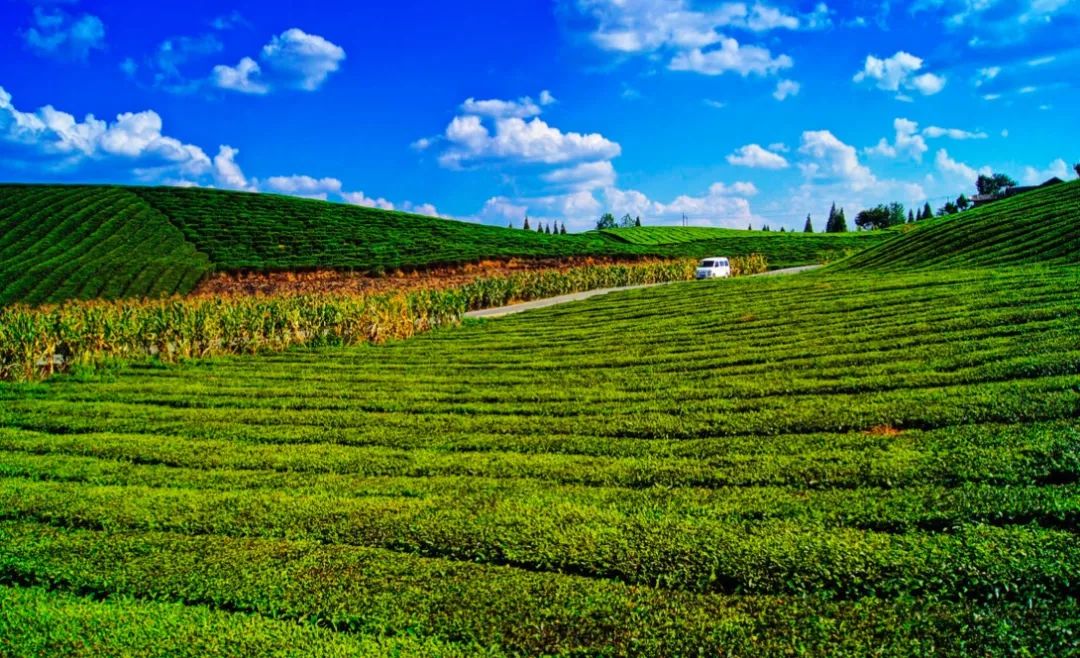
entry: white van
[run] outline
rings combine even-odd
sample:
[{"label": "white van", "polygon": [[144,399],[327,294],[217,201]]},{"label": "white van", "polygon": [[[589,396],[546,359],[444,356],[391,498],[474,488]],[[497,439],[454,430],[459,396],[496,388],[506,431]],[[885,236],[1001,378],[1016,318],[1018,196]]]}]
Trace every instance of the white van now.
[{"label": "white van", "polygon": [[726,278],[730,276],[730,266],[729,259],[725,257],[710,257],[702,260],[697,267],[695,274],[695,279]]}]

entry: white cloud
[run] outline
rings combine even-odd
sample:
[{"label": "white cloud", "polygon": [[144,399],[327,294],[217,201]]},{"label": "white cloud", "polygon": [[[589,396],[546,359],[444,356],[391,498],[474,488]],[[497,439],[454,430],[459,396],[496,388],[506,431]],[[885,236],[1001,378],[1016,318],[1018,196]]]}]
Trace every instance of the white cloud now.
[{"label": "white cloud", "polygon": [[326,200],[331,193],[340,194],[342,189],[342,182],[335,178],[326,177],[318,179],[305,175],[293,175],[289,176],[274,176],[265,180],[265,190],[283,194]]},{"label": "white cloud", "polygon": [[522,118],[528,118],[540,115],[543,111],[531,98],[526,96],[514,101],[510,101],[497,99],[479,100],[469,97],[461,106],[461,111],[467,114],[495,118],[513,117]]},{"label": "white cloud", "polygon": [[773,56],[768,49],[755,45],[745,46],[721,30],[741,30],[760,33],[776,30],[810,30],[827,28],[831,23],[828,6],[820,2],[809,15],[793,15],[780,8],[757,2],[750,6],[743,2],[728,2],[701,9],[692,8],[689,0],[576,0],[578,12],[590,18],[595,26],[591,33],[592,40],[600,49],[625,54],[647,54],[661,51],[671,56],[668,69],[680,71],[690,71],[711,75],[732,71],[746,75],[751,72],[764,75],[792,66],[791,58],[786,55]]},{"label": "white cloud", "polygon": [[256,191],[255,182],[249,182],[234,158],[239,154],[239,150],[227,145],[220,145],[218,154],[213,158],[213,176],[217,185],[228,189],[247,191]]},{"label": "white cloud", "polygon": [[565,133],[536,117],[529,121],[516,117],[499,118],[494,121],[494,133],[490,132],[479,116],[467,115],[454,118],[445,130],[445,139],[451,144],[439,159],[441,165],[452,168],[473,162],[488,161],[501,161],[515,163],[534,163],[559,164],[580,161],[608,160],[620,155],[621,149],[618,144],[597,133],[586,134],[571,132]]},{"label": "white cloud", "polygon": [[1040,170],[1030,166],[1025,167],[1022,179],[1025,185],[1037,185],[1042,183],[1051,178],[1056,177],[1066,181],[1070,178],[1069,173],[1070,168],[1064,160],[1059,158],[1052,161],[1046,169]]},{"label": "white cloud", "polygon": [[215,87],[250,94],[266,94],[270,89],[268,85],[258,80],[261,76],[261,69],[258,63],[249,57],[243,57],[235,67],[230,67],[226,65],[218,65],[214,67],[211,76],[211,80]]},{"label": "white cloud", "polygon": [[277,88],[289,88],[312,92],[319,88],[330,74],[338,70],[346,55],[341,47],[320,36],[309,34],[297,28],[291,28],[274,37],[261,50],[258,63],[252,57],[243,57],[236,66],[218,65],[213,68],[210,78],[211,84],[218,88],[248,94],[265,94]]},{"label": "white cloud", "polygon": [[[402,205],[401,211],[438,218],[442,217],[442,216],[434,205],[430,203],[415,204],[409,201],[405,201]],[[388,209],[393,209],[392,207]]]},{"label": "white cloud", "polygon": [[984,139],[988,137],[986,133],[981,131],[975,132],[952,128],[944,128],[936,126],[929,126],[921,131],[926,137],[933,138],[945,137],[956,140],[967,140]]},{"label": "white cloud", "polygon": [[937,168],[941,173],[954,180],[959,180],[966,184],[968,188],[973,188],[979,175],[989,175],[992,173],[989,167],[983,167],[978,170],[962,162],[956,161],[949,156],[946,149],[939,149],[935,158],[935,164]]},{"label": "white cloud", "polygon": [[747,197],[758,193],[752,183],[736,183],[729,185],[714,183],[703,196],[680,195],[668,203],[652,200],[640,191],[609,188],[604,191],[605,207],[618,217],[623,215],[640,216],[649,224],[676,223],[685,215],[688,222],[695,225],[737,227],[742,228],[755,219]]},{"label": "white cloud", "polygon": [[924,95],[932,95],[941,91],[946,83],[945,78],[931,73],[915,74],[923,68],[923,59],[900,50],[890,58],[882,59],[869,54],[866,59],[863,70],[857,73],[853,78],[855,82],[872,81],[878,89],[895,92],[905,91],[917,91]]},{"label": "white cloud", "polygon": [[727,107],[727,103],[722,101],[710,99],[704,99],[703,102],[705,105],[711,107],[715,109],[722,109]]},{"label": "white cloud", "polygon": [[793,60],[787,55],[773,56],[768,49],[757,46],[742,46],[736,39],[724,37],[720,42],[719,47],[704,51],[698,48],[679,53],[669,62],[669,69],[676,71],[690,71],[706,75],[714,76],[729,72],[735,72],[745,77],[751,74],[768,75],[793,66]]},{"label": "white cloud", "polygon": [[790,150],[787,145],[781,142],[776,142],[768,145],[767,150],[779,153],[784,153]]},{"label": "white cloud", "polygon": [[779,81],[773,93],[773,97],[777,100],[782,101],[790,96],[794,96],[799,94],[801,86],[798,82],[787,79]]},{"label": "white cloud", "polygon": [[542,106],[546,106],[554,104],[558,102],[556,98],[552,94],[549,90],[545,89],[540,92],[539,97],[539,102]]},{"label": "white cloud", "polygon": [[855,148],[842,142],[827,130],[803,132],[799,152],[811,158],[811,162],[800,165],[804,175],[810,178],[832,178],[847,184],[853,191],[860,191],[877,183],[877,179],[868,168],[860,163]]},{"label": "white cloud", "polygon": [[611,161],[602,161],[581,163],[571,167],[556,169],[540,177],[546,182],[560,185],[564,185],[576,190],[592,190],[597,188],[614,186],[616,176],[615,171]]},{"label": "white cloud", "polygon": [[343,49],[320,36],[308,34],[297,28],[292,28],[275,37],[262,49],[261,57],[267,68],[273,71],[290,85],[303,90],[312,91],[319,87],[330,73],[336,71],[346,55]]},{"label": "white cloud", "polygon": [[905,154],[917,161],[921,161],[923,154],[929,149],[923,137],[918,132],[918,123],[904,118],[896,118],[893,123],[895,132],[894,142],[891,144],[883,137],[875,147],[866,149],[866,153],[892,158]]},{"label": "white cloud", "polygon": [[210,170],[210,160],[200,148],[162,134],[162,120],[156,112],[151,111],[120,113],[111,124],[89,113],[81,122],[70,114],[47,105],[32,113],[20,111],[14,105],[10,95],[0,86],[0,140],[11,144],[26,157],[40,161],[53,168],[71,168],[89,160],[97,161],[118,160],[147,171],[170,171],[175,175],[198,175]]},{"label": "white cloud", "polygon": [[34,25],[22,33],[25,43],[33,50],[43,55],[68,57],[78,60],[86,60],[91,50],[105,49],[105,31],[103,22],[96,15],[84,14],[75,18],[58,9],[50,10],[37,5],[34,9]]},{"label": "white cloud", "polygon": [[756,144],[749,144],[741,147],[725,158],[732,165],[754,168],[775,169],[787,168],[789,164],[785,158]]},{"label": "white cloud", "polygon": [[394,210],[394,204],[383,198],[372,198],[368,197],[361,191],[355,192],[345,192],[341,193],[342,198],[349,204],[373,208],[377,208],[387,210]]}]

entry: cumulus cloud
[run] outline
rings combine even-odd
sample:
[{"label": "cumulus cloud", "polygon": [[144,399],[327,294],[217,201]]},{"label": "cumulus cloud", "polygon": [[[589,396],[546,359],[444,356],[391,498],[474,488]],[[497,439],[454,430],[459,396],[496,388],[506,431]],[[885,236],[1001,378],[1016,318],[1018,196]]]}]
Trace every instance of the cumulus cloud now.
[{"label": "cumulus cloud", "polygon": [[341,193],[342,187],[341,181],[335,178],[326,177],[317,179],[307,175],[293,175],[289,176],[275,176],[265,179],[265,190],[283,194],[326,200],[331,193],[337,194]]},{"label": "cumulus cloud", "polygon": [[576,190],[590,190],[614,185],[616,177],[614,167],[610,161],[580,163],[571,167],[557,169],[543,175],[542,179],[546,182],[558,185],[564,185]]},{"label": "cumulus cloud", "polygon": [[988,166],[976,169],[962,162],[957,161],[950,157],[946,149],[941,149],[937,151],[935,159],[935,164],[938,170],[949,178],[963,182],[967,187],[971,188],[974,186],[979,175],[991,175],[991,170]]},{"label": "cumulus cloud", "polygon": [[10,95],[0,86],[0,141],[7,143],[19,157],[40,161],[54,169],[73,168],[86,161],[118,160],[146,171],[170,171],[177,175],[202,175],[210,169],[210,160],[200,148],[162,134],[162,119],[156,112],[150,111],[120,113],[113,122],[98,119],[90,113],[80,121],[73,115],[47,105],[34,112],[22,112],[14,106]]},{"label": "cumulus cloud", "polygon": [[460,107],[461,111],[467,114],[495,118],[515,117],[520,118],[528,118],[540,115],[542,112],[541,107],[530,98],[526,96],[515,101],[497,99],[477,100],[471,97],[466,100]]},{"label": "cumulus cloud", "polygon": [[564,132],[535,117],[528,121],[518,117],[497,118],[494,122],[494,132],[490,131],[478,115],[465,115],[454,118],[446,129],[444,137],[449,146],[439,157],[439,161],[444,167],[455,168],[466,164],[487,161],[500,161],[514,163],[534,163],[559,164],[577,161],[609,160],[619,155],[622,150],[618,144],[597,133]]},{"label": "cumulus cloud", "polygon": [[764,148],[757,144],[749,144],[741,147],[726,157],[727,161],[733,165],[753,168],[776,169],[786,168],[790,165],[784,157]]},{"label": "cumulus cloud", "polygon": [[270,90],[269,85],[261,81],[261,69],[258,63],[249,57],[243,57],[235,67],[220,65],[215,66],[211,75],[211,81],[213,85],[219,88],[250,94],[265,94]]},{"label": "cumulus cloud", "polygon": [[1025,167],[1022,180],[1026,185],[1037,185],[1042,183],[1051,178],[1055,177],[1065,180],[1069,180],[1070,176],[1069,174],[1070,168],[1064,160],[1059,158],[1051,162],[1046,169],[1040,170],[1032,166]]},{"label": "cumulus cloud", "polygon": [[337,70],[346,56],[344,50],[321,36],[308,34],[297,28],[292,28],[275,37],[262,49],[261,57],[267,68],[275,73],[283,84],[307,91],[313,91],[323,83],[329,74]]},{"label": "cumulus cloud", "polygon": [[800,83],[789,79],[785,79],[778,82],[777,86],[773,93],[773,97],[777,100],[782,101],[791,96],[795,96],[799,94],[801,87]]},{"label": "cumulus cloud", "polygon": [[837,180],[846,184],[854,191],[860,191],[878,182],[870,169],[860,163],[855,148],[841,141],[828,130],[803,132],[799,153],[807,156],[812,160],[800,166],[805,176],[809,178],[823,178]]},{"label": "cumulus cloud", "polygon": [[676,54],[669,64],[669,69],[676,71],[690,71],[706,75],[714,76],[729,72],[735,72],[745,77],[751,74],[765,76],[793,66],[793,60],[787,55],[773,56],[768,49],[757,46],[742,46],[736,39],[724,37],[717,46],[708,50],[696,48]]},{"label": "cumulus cloud", "polygon": [[810,14],[798,15],[759,1],[750,6],[743,2],[729,2],[702,9],[692,8],[688,0],[577,0],[576,9],[594,25],[590,35],[593,43],[603,50],[629,55],[661,52],[669,56],[668,69],[714,75],[730,71],[746,75],[750,73],[766,75],[791,66],[791,57],[782,54],[775,56],[766,48],[756,45],[744,45],[724,32],[732,30],[760,33],[776,30],[805,30],[822,29],[831,25],[828,6],[820,2]]},{"label": "cumulus cloud", "polygon": [[365,195],[361,190],[357,192],[346,192],[341,194],[342,198],[349,204],[381,209],[394,211],[395,207],[393,203],[383,198],[372,198]]},{"label": "cumulus cloud", "polygon": [[890,144],[887,139],[882,138],[876,146],[865,150],[867,153],[891,158],[906,155],[917,161],[921,161],[923,155],[928,149],[925,139],[918,133],[918,123],[904,118],[896,118],[893,123],[895,132],[894,142]]},{"label": "cumulus cloud", "polygon": [[256,185],[247,179],[236,160],[239,150],[227,145],[220,145],[218,154],[213,158],[213,176],[217,185],[227,189],[246,191],[256,191]]},{"label": "cumulus cloud", "polygon": [[25,30],[22,35],[27,47],[41,55],[64,57],[79,60],[85,60],[91,51],[105,49],[105,28],[100,18],[89,13],[74,17],[61,10],[36,6],[34,10],[33,25]]},{"label": "cumulus cloud", "polygon": [[916,91],[924,95],[932,95],[941,91],[946,83],[945,78],[929,72],[918,74],[923,68],[924,61],[920,58],[903,51],[899,51],[891,57],[883,59],[869,54],[865,61],[863,70],[856,73],[853,79],[858,83],[866,81],[873,82],[878,89],[895,92]]},{"label": "cumulus cloud", "polygon": [[297,28],[291,28],[274,37],[261,50],[258,61],[246,56],[235,66],[221,64],[214,67],[210,77],[210,83],[217,88],[240,93],[253,94],[264,94],[280,88],[314,91],[322,85],[330,74],[338,70],[346,55],[341,47],[320,36],[309,34]]},{"label": "cumulus cloud", "polygon": [[741,182],[733,184],[713,183],[703,196],[680,195],[668,203],[653,200],[640,191],[609,188],[604,191],[605,206],[617,216],[628,214],[645,218],[649,223],[674,223],[686,216],[688,222],[698,225],[736,227],[741,228],[754,219],[748,197],[758,193],[752,183]]}]

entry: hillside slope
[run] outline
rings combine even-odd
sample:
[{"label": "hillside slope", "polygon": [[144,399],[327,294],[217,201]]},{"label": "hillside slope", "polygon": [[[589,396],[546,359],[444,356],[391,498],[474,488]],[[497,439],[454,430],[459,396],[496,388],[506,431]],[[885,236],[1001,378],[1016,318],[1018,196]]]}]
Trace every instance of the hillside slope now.
[{"label": "hillside slope", "polygon": [[[292,197],[189,188],[147,188],[108,186],[0,185],[0,306],[18,302],[35,304],[77,298],[156,296],[187,293],[210,271],[278,271],[328,269],[373,272],[467,264],[486,260],[591,257],[622,258],[764,254],[773,268],[836,260],[894,236],[886,232],[839,235],[810,235],[699,229],[704,239],[638,244],[621,235],[593,231],[569,235],[552,235]],[[678,227],[629,230],[661,233]]]},{"label": "hillside slope", "polygon": [[75,298],[83,299],[165,295],[190,290],[211,267],[209,259],[184,239],[183,234],[164,216],[127,189],[112,187],[36,186],[0,185],[0,305],[18,302],[37,304]]},{"label": "hillside slope", "polygon": [[838,270],[864,269],[887,270],[929,269],[947,267],[987,267],[1034,263],[1053,265],[1080,265],[1080,180],[1022,194],[958,214],[921,223],[900,238],[863,251],[834,266]]}]

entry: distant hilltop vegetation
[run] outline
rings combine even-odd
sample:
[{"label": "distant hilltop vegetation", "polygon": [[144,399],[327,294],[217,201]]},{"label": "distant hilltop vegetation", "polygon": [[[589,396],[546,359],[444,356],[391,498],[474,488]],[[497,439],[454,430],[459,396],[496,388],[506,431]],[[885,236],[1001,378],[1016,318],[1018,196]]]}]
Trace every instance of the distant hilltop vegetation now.
[{"label": "distant hilltop vegetation", "polygon": [[[691,257],[761,253],[774,268],[836,260],[893,238],[894,232],[811,234],[694,228],[693,239],[657,237],[658,227],[561,235],[497,227],[293,197],[191,188],[0,184],[0,305],[53,303],[71,299],[154,297],[189,293],[209,272],[339,269],[377,274],[398,269],[418,269],[501,259]],[[651,236],[647,239],[635,239],[635,230]]]}]

